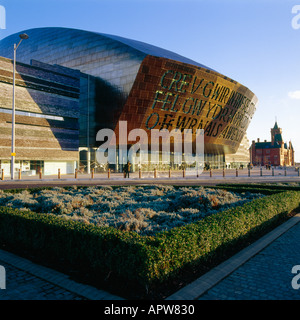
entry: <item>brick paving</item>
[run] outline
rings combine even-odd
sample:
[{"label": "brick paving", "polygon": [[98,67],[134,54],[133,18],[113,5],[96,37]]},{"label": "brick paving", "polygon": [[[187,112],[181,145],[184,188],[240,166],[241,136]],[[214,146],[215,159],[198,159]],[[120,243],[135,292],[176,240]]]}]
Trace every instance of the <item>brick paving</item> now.
[{"label": "brick paving", "polygon": [[87,300],[82,296],[78,295],[71,292],[53,284],[47,281],[37,277],[25,271],[19,269],[4,262],[0,260],[0,265],[4,267],[6,272],[6,289],[0,290],[0,300]]},{"label": "brick paving", "polygon": [[[300,234],[300,213],[293,217],[238,253],[177,292],[173,293],[167,300],[300,300],[300,290],[293,289],[291,282],[296,275],[292,273],[293,266],[300,266],[300,246],[299,242]],[[300,285],[299,278],[296,283]]]},{"label": "brick paving", "polygon": [[198,300],[300,300],[300,290],[293,289],[291,283],[296,274],[292,274],[291,269],[296,265],[300,265],[300,245],[299,241],[300,235],[300,222],[294,226],[260,252],[211,289],[202,295]]},{"label": "brick paving", "polygon": [[[3,289],[3,282],[0,278],[0,300],[123,300],[123,298],[116,296],[102,290],[99,290],[91,286],[75,282],[66,275],[35,263],[6,251],[0,249],[0,266],[5,267],[5,289]],[[4,276],[3,275],[0,271],[0,276]]]}]

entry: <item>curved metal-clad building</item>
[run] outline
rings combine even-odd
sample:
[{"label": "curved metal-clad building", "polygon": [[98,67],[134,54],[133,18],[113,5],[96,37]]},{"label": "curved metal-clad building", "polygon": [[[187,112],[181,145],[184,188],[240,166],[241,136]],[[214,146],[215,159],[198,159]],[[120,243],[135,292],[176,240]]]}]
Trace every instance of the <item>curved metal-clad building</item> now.
[{"label": "curved metal-clad building", "polygon": [[40,60],[49,64],[59,64],[70,68],[77,69],[84,73],[94,76],[99,77],[113,85],[120,88],[122,92],[129,94],[141,64],[145,57],[149,55],[170,59],[197,66],[207,68],[196,62],[174,53],[145,43],[116,36],[74,29],[52,27],[54,28],[39,28],[26,30],[3,39],[0,43],[0,55],[9,58],[13,58],[12,49],[14,43],[19,42],[19,33],[26,33],[30,35],[29,40],[22,43],[22,49],[18,50],[17,61],[29,64],[31,59]]},{"label": "curved metal-clad building", "polygon": [[128,121],[128,130],[139,128],[146,130],[157,129],[193,129],[204,129],[205,135],[205,153],[209,155],[217,155],[218,161],[222,161],[222,155],[236,152],[253,116],[257,102],[257,98],[249,89],[237,82],[209,68],[194,61],[169,51],[148,44],[111,35],[66,28],[38,28],[23,31],[10,36],[0,41],[0,55],[11,59],[13,55],[13,44],[19,42],[19,34],[24,32],[29,35],[29,39],[23,42],[17,53],[17,61],[28,64],[33,59],[46,63],[63,66],[81,71],[80,115],[80,147],[97,148],[97,143],[95,138],[99,129],[106,128],[112,128],[117,131],[119,121],[124,120]]}]

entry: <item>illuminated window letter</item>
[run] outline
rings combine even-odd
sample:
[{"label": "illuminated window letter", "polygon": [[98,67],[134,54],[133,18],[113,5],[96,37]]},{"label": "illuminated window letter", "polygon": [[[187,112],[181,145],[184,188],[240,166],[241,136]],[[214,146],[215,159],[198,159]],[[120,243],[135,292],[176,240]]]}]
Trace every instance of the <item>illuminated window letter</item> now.
[{"label": "illuminated window letter", "polygon": [[168,87],[168,86],[164,84],[165,79],[166,75],[170,73],[172,74],[175,73],[171,70],[168,70],[168,72],[167,70],[161,78],[160,84],[162,88],[167,89]]}]

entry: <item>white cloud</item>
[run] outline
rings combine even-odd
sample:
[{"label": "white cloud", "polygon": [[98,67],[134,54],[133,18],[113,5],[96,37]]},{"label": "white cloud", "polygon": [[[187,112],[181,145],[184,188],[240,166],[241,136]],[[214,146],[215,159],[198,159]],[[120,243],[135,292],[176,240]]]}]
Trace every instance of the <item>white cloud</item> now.
[{"label": "white cloud", "polygon": [[295,99],[299,100],[300,98],[300,90],[296,90],[298,91],[292,91],[288,93],[288,95],[291,99]]}]

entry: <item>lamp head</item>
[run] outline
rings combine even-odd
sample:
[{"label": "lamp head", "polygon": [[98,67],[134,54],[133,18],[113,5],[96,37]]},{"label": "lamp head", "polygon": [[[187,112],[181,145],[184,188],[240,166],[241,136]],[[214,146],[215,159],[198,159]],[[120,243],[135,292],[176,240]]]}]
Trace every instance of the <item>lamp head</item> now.
[{"label": "lamp head", "polygon": [[25,32],[24,34],[20,34],[19,37],[23,40],[25,40],[29,38],[29,37]]}]

